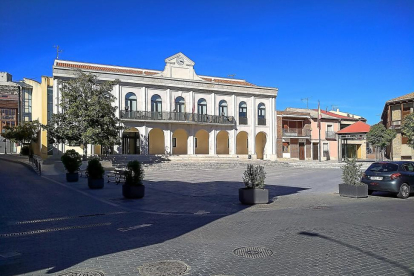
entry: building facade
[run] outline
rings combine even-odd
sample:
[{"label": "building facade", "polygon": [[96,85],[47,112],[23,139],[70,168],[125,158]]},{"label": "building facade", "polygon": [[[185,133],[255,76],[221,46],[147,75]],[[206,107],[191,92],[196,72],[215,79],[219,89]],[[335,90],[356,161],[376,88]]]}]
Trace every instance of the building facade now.
[{"label": "building facade", "polygon": [[[220,155],[244,158],[255,158],[269,160],[276,160],[276,119],[275,108],[278,89],[257,86],[244,80],[196,75],[194,68],[195,63],[181,52],[166,59],[164,70],[152,70],[59,60],[55,60],[53,71],[53,99],[54,113],[62,112],[57,105],[60,98],[60,85],[62,81],[75,77],[77,69],[97,75],[99,80],[119,80],[112,92],[117,99],[116,106],[120,109],[117,114],[126,130],[119,134],[122,141],[122,146],[115,146],[110,152],[122,154],[200,155]],[[90,154],[99,154],[101,150],[98,144],[87,149]],[[56,151],[63,152],[70,147],[60,144]]]},{"label": "building facade", "polygon": [[398,133],[386,150],[386,157],[393,160],[412,160],[414,157],[414,151],[408,144],[408,138],[404,136],[401,130],[402,123],[405,117],[413,112],[414,108],[414,92],[389,100],[385,104],[381,118],[382,122],[387,129],[394,129]]}]

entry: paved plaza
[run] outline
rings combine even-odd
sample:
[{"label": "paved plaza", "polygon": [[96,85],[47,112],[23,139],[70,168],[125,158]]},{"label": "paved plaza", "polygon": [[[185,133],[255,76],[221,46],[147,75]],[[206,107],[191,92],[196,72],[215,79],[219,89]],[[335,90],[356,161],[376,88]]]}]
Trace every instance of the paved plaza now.
[{"label": "paved plaza", "polygon": [[414,235],[414,196],[404,201],[386,193],[377,193],[365,199],[342,198],[337,193],[342,174],[338,164],[319,164],[310,162],[298,164],[278,162],[255,162],[265,166],[267,187],[270,191],[271,203],[265,205],[243,206],[238,202],[238,188],[243,187],[241,179],[246,164],[242,162],[175,162],[155,164],[146,168],[146,197],[138,200],[123,200],[120,185],[110,182],[101,190],[88,190],[86,177],[75,183],[67,183],[62,173],[44,173],[41,177],[20,163],[13,163],[0,158],[0,275],[142,275],[146,276],[173,275],[231,276],[280,275],[414,275],[414,252],[412,242]]}]

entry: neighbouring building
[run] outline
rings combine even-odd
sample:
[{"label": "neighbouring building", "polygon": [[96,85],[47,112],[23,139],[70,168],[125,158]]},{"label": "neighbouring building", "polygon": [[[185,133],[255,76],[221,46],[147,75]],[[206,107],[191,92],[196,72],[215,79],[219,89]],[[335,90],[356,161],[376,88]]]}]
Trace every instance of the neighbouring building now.
[{"label": "neighbouring building", "polygon": [[340,152],[339,155],[343,159],[347,158],[367,159],[367,145],[366,136],[370,129],[369,125],[362,121],[358,121],[336,132],[337,133],[340,146],[339,148]]},{"label": "neighbouring building", "polygon": [[404,119],[409,114],[413,113],[414,103],[414,92],[389,100],[385,104],[381,118],[382,122],[387,129],[392,129],[396,130],[397,134],[390,145],[386,148],[386,157],[393,160],[412,160],[414,156],[414,151],[408,144],[408,138],[404,136],[401,132],[401,126]]},{"label": "neighbouring building", "polygon": [[303,160],[312,159],[311,129],[311,115],[305,112],[285,111],[277,111],[277,158],[289,158]]},{"label": "neighbouring building", "polygon": [[[55,60],[53,68],[53,98],[54,113],[62,112],[57,105],[60,99],[60,83],[75,76],[77,69],[97,75],[100,80],[119,80],[112,92],[116,97],[119,110],[116,115],[120,118],[126,130],[119,134],[122,141],[122,146],[114,146],[112,152],[120,154],[154,154],[199,156],[206,155],[220,155],[244,158],[248,157],[269,160],[276,160],[276,115],[275,110],[278,88],[258,86],[241,79],[236,79],[197,75],[194,69],[195,63],[181,52],[165,59],[165,70],[154,70],[87,63],[73,61]],[[97,144],[87,149],[88,154],[100,154],[102,150]],[[57,153],[65,152],[70,147],[66,145],[58,145]]]},{"label": "neighbouring building", "polygon": [[1,116],[0,121],[0,153],[16,153],[18,149],[16,144],[9,141],[1,137],[1,133],[5,131],[4,127],[7,126],[13,127],[23,121],[31,120],[31,107],[32,103],[31,99],[32,91],[32,86],[29,85],[21,81],[16,83],[12,79],[12,75],[6,72],[0,72],[0,112]]}]

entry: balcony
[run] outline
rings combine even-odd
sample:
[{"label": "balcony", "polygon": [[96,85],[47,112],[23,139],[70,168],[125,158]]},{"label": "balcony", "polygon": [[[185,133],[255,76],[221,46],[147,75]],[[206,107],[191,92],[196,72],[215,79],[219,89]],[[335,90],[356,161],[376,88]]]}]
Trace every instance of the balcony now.
[{"label": "balcony", "polygon": [[258,125],[266,125],[266,119],[264,118],[258,118]]},{"label": "balcony", "polygon": [[239,125],[247,125],[248,124],[248,120],[247,117],[239,117]]},{"label": "balcony", "polygon": [[162,112],[140,111],[130,111],[120,110],[120,116],[121,120],[131,120],[154,121],[167,121],[191,123],[193,124],[196,123],[217,124],[224,125],[234,125],[235,123],[234,117],[230,116],[222,116],[203,114],[190,113],[170,112]]},{"label": "balcony", "polygon": [[282,136],[285,137],[309,137],[311,136],[311,132],[309,129],[295,128],[291,128],[287,129],[283,129],[282,132]]},{"label": "balcony", "polygon": [[390,121],[392,122],[388,123],[388,128],[391,129],[400,129],[401,127],[401,120],[396,120],[394,121]]},{"label": "balcony", "polygon": [[326,131],[325,136],[326,139],[331,139],[336,140],[336,133],[333,131]]}]

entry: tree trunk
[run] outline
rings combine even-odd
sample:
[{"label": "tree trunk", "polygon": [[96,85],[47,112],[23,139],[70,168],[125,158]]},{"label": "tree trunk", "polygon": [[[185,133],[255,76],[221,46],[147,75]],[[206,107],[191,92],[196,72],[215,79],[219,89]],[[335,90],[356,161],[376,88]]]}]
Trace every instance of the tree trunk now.
[{"label": "tree trunk", "polygon": [[83,149],[83,160],[86,161],[87,159],[87,144],[85,143],[83,143],[84,148]]}]

